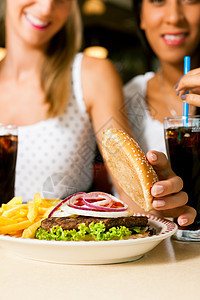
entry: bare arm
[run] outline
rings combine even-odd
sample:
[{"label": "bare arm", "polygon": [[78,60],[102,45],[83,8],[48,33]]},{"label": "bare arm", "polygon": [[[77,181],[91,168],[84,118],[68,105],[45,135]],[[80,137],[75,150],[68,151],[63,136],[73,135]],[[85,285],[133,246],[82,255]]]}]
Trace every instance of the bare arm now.
[{"label": "bare arm", "polygon": [[[121,129],[126,132],[131,136],[134,136],[128,122],[125,107],[121,80],[113,65],[107,60],[101,60],[85,57],[83,61],[83,70],[82,74],[84,99],[86,104],[87,109],[91,117],[99,148],[101,152],[102,131],[108,128],[114,128]],[[192,223],[196,214],[194,210],[185,205],[187,201],[187,195],[181,191],[182,187],[182,180],[174,174],[166,157],[161,153],[154,152],[157,158],[156,160],[152,160],[152,152],[147,157],[157,171],[160,180],[152,189],[152,194],[154,197],[154,203],[155,213],[162,216],[177,217],[179,216],[179,222],[182,226],[185,219],[184,225],[188,225]],[[142,211],[121,189],[113,178],[112,178],[116,189],[121,199],[127,203],[131,207],[134,212]],[[158,195],[156,191],[156,186],[163,186],[163,191]],[[165,205],[158,205],[163,203],[157,201],[165,201]]]},{"label": "bare arm", "polygon": [[127,120],[122,89],[122,83],[120,78],[114,67],[109,60],[100,59],[102,60],[86,57],[83,61],[83,71],[82,75],[83,81],[83,90],[84,98],[88,112],[90,114],[97,139],[99,146],[101,143],[103,129],[104,130],[111,127],[122,129],[132,135],[132,132],[128,123]]}]

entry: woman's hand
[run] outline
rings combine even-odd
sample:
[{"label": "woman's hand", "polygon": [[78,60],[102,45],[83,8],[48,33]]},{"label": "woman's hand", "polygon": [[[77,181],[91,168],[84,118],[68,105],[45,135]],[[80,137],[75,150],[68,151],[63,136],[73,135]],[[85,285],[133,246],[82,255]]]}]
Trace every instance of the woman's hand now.
[{"label": "woman's hand", "polygon": [[[181,99],[189,104],[191,104],[195,106],[199,106],[200,108],[200,68],[196,68],[198,69],[194,69],[182,77],[180,79],[176,85],[177,96],[178,95],[179,95]],[[186,94],[187,91],[189,91],[189,94]]]},{"label": "woman's hand", "polygon": [[153,202],[153,206],[156,211],[159,211],[159,215],[165,217],[169,217],[178,218],[178,224],[181,226],[186,226],[192,224],[196,216],[196,210],[191,207],[187,206],[188,197],[186,193],[182,191],[183,186],[183,182],[181,178],[177,176],[172,170],[168,159],[163,153],[155,151],[149,151],[147,154],[147,158],[156,171],[160,181],[156,182],[151,189],[151,193],[154,198]]}]

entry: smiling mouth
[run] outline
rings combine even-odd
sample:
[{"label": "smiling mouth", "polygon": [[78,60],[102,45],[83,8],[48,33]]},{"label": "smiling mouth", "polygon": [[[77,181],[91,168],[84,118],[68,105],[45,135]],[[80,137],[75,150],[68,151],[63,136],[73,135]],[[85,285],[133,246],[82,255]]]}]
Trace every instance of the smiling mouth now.
[{"label": "smiling mouth", "polygon": [[38,19],[29,14],[25,14],[25,16],[29,23],[34,27],[39,29],[43,29],[47,28],[50,24],[50,22],[45,22]]},{"label": "smiling mouth", "polygon": [[170,34],[166,34],[162,36],[165,40],[177,41],[180,40],[184,39],[186,36],[185,32],[184,34],[174,34],[176,35]]}]

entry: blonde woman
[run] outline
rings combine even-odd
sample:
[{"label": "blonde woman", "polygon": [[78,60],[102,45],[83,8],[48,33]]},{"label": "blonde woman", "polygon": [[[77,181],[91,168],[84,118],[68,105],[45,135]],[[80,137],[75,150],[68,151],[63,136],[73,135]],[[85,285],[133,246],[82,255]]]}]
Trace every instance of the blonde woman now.
[{"label": "blonde woman", "polygon": [[[81,39],[81,29],[79,12],[76,0],[8,0],[0,2],[6,6],[0,10],[5,12],[5,35],[7,55],[0,63],[0,122],[6,124],[16,124],[19,128],[19,142],[16,175],[15,195],[23,196],[25,200],[32,198],[35,192],[40,192],[46,197],[56,197],[63,198],[68,195],[76,192],[89,190],[92,182],[92,165],[94,157],[96,140],[100,144],[103,129],[110,127],[121,128],[131,134],[126,118],[120,111],[124,104],[120,78],[109,61],[90,58],[78,52],[80,47]],[[181,191],[182,185],[182,180],[174,175],[165,157],[161,153],[149,152],[148,157],[164,180],[155,184],[152,193],[166,200],[166,207],[172,216],[179,215],[180,225],[184,222],[188,224],[194,220],[195,212],[186,206],[187,195]]]}]

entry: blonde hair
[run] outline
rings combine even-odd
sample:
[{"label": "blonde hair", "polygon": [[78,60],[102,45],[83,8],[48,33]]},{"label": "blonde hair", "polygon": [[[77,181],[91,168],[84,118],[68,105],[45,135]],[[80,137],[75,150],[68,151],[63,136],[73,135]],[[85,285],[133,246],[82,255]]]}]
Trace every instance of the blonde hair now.
[{"label": "blonde hair", "polygon": [[46,102],[49,103],[49,107],[48,116],[51,117],[57,116],[62,114],[66,108],[66,107],[70,92],[71,74],[71,69],[73,60],[75,55],[79,50],[81,46],[82,36],[82,30],[80,13],[78,5],[76,0],[73,0],[71,13],[65,25],[52,39],[46,52],[46,57],[41,69],[41,85],[46,97]]},{"label": "blonde hair", "polygon": [[[71,69],[73,60],[76,53],[80,50],[82,39],[82,28],[80,12],[78,7],[77,0],[72,0],[72,8],[69,16],[64,26],[56,34],[50,41],[46,51],[44,60],[41,66],[40,75],[41,87],[44,92],[45,96],[45,101],[49,104],[49,108],[47,113],[47,117],[53,117],[61,115],[67,107],[67,102],[69,98],[70,93],[71,81]],[[5,18],[5,0],[0,0],[0,19]]]}]

